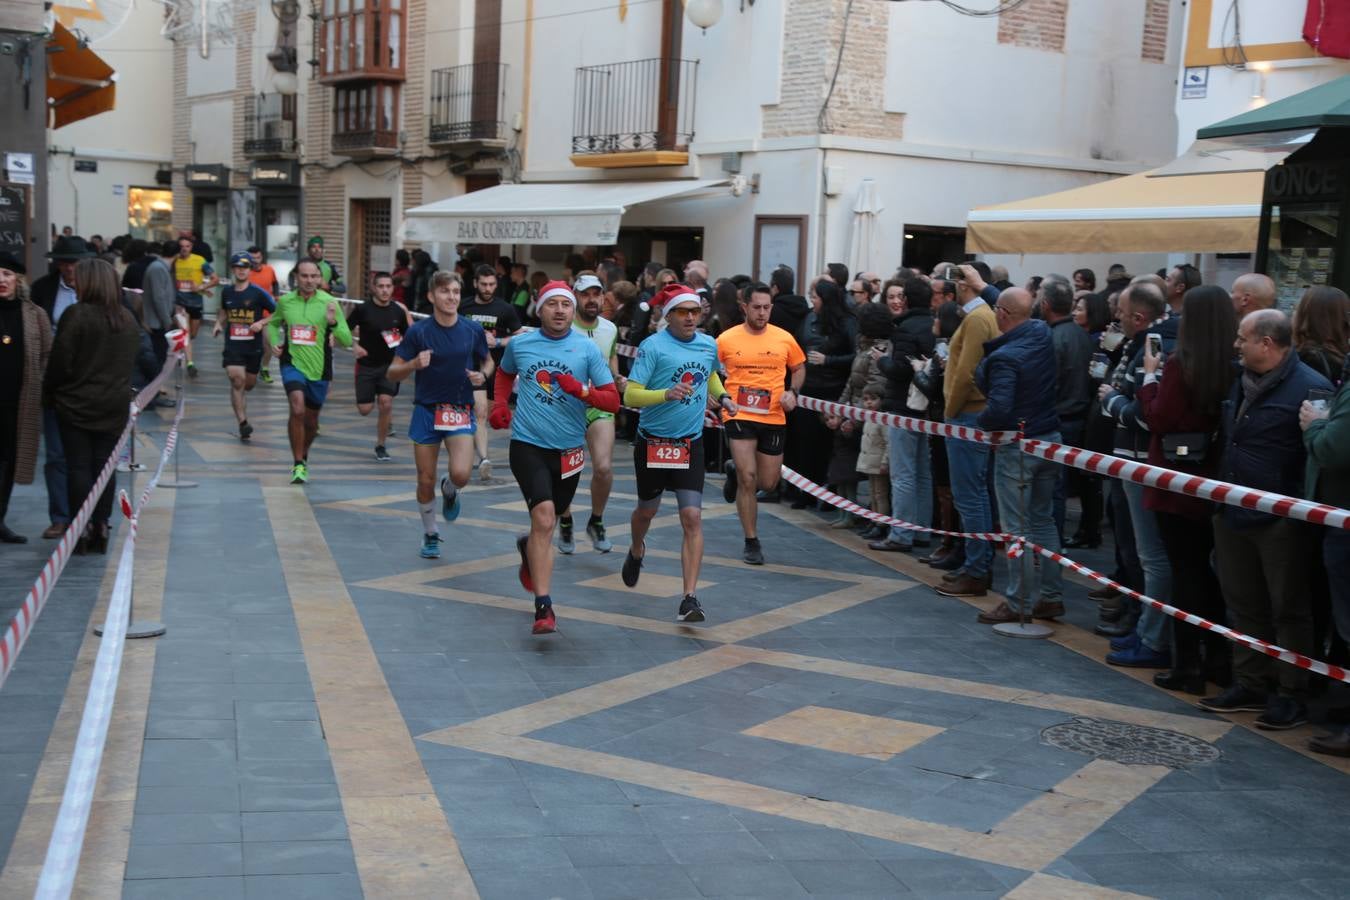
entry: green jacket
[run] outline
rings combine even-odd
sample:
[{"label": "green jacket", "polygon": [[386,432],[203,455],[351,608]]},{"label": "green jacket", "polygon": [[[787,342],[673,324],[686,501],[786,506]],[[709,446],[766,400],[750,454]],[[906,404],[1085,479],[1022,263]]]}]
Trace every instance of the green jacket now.
[{"label": "green jacket", "polygon": [[1350,391],[1342,387],[1331,400],[1328,418],[1313,421],[1303,434],[1307,457],[1305,472],[1305,496],[1310,500],[1350,509]]},{"label": "green jacket", "polygon": [[[285,347],[281,355],[281,365],[292,365],[310,381],[332,380],[331,352],[328,337],[332,333],[343,347],[350,347],[352,343],[351,332],[336,299],[325,291],[319,290],[308,300],[304,300],[295,290],[276,299],[276,310],[268,320],[269,341],[276,348],[285,337]],[[298,343],[292,337],[292,326],[311,326],[314,330],[313,343]],[[335,324],[330,325],[327,320],[327,310],[331,304],[334,311]]]}]

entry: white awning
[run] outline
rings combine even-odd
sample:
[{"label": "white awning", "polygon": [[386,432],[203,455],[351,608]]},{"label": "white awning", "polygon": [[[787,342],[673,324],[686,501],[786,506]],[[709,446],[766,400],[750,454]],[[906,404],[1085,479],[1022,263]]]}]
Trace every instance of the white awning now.
[{"label": "white awning", "polygon": [[633,205],[676,197],[728,184],[728,180],[503,184],[407,210],[399,235],[403,240],[421,242],[577,245],[607,245],[616,242],[622,215]]}]

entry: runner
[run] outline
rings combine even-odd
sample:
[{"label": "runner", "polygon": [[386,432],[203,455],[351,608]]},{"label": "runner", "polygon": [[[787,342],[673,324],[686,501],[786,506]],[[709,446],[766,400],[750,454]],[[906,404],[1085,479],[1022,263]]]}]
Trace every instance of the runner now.
[{"label": "runner", "polygon": [[[497,275],[492,265],[482,264],[474,270],[476,295],[473,302],[464,305],[461,312],[465,317],[478,323],[485,329],[494,364],[500,366],[504,351],[513,336],[521,332],[521,323],[515,307],[496,295]],[[491,463],[489,457],[489,429],[480,429],[473,435],[480,481],[485,483],[491,480]],[[480,419],[487,416],[494,393],[494,381],[489,381],[485,386],[475,388],[474,401],[475,415]]]},{"label": "runner", "polygon": [[[608,367],[594,343],[572,328],[576,299],[565,283],[549,282],[541,289],[539,301],[540,331],[524,334],[509,343],[496,374],[495,398],[489,418],[493,429],[511,428],[509,463],[530,511],[530,534],[518,537],[517,546],[522,558],[520,578],[523,587],[535,596],[534,634],[551,633],[557,629],[550,591],[553,557],[552,536],[558,510],[569,509],[585,460],[586,411],[593,407],[613,413],[619,406],[619,396]],[[514,387],[520,388],[514,418],[507,402]]]},{"label": "runner", "polygon": [[[395,386],[416,370],[414,405],[408,433],[413,444],[417,475],[416,498],[424,532],[421,556],[428,559],[439,558],[441,540],[435,516],[435,493],[440,445],[445,444],[448,456],[448,477],[440,481],[442,515],[448,523],[458,517],[460,506],[458,492],[470,479],[474,435],[477,425],[472,407],[474,390],[491,376],[493,368],[483,327],[458,314],[462,283],[457,273],[440,269],[431,280],[432,317],[413,324],[397,344],[386,376]],[[406,308],[389,302],[393,292],[392,278],[386,273],[376,274],[376,296],[383,296],[384,305],[366,304],[361,308],[382,310],[375,315],[391,318],[385,310],[394,309],[407,316]],[[388,329],[377,333],[371,316],[363,319],[369,331],[386,344]],[[358,370],[358,389],[362,377]]]},{"label": "runner", "polygon": [[[274,268],[266,262],[261,248],[255,245],[249,247],[247,251],[252,261],[252,269],[249,278],[252,283],[268,293],[273,298],[281,295],[281,287]],[[272,352],[269,343],[264,340],[260,368],[259,379],[265,383],[271,384],[273,380],[270,374],[269,368]]]},{"label": "runner", "polygon": [[[324,243],[322,236],[314,235],[306,242],[306,259],[313,262],[319,267],[321,278],[319,288],[327,293],[345,294],[346,289],[337,266],[325,258]],[[293,267],[288,277],[291,287],[298,287],[298,272]]]},{"label": "runner", "polygon": [[223,352],[223,364],[231,386],[231,404],[238,423],[240,441],[247,442],[254,430],[247,420],[246,393],[254,388],[260,368],[264,342],[261,335],[267,316],[277,307],[272,296],[251,282],[252,260],[248,253],[235,253],[231,259],[232,284],[221,291],[221,305],[212,330],[213,337],[218,337],[228,326],[228,333]]},{"label": "runner", "polygon": [[414,322],[405,306],[392,300],[394,289],[393,277],[387,272],[376,272],[373,277],[373,300],[356,305],[347,318],[347,324],[357,341],[353,348],[357,360],[355,374],[355,396],[358,412],[365,417],[378,405],[376,438],[374,455],[377,461],[390,461],[384,442],[390,433],[390,421],[394,397],[399,393],[399,379],[390,378],[386,373],[403,338]]},{"label": "runner", "polygon": [[[723,494],[727,502],[735,502],[745,538],[742,558],[749,565],[764,565],[764,557],[758,536],[756,490],[773,491],[779,483],[786,433],[786,414],[796,407],[797,393],[805,379],[805,356],[791,333],[769,323],[772,307],[771,289],[761,282],[748,286],[740,303],[745,322],[724,332],[717,340],[719,354],[728,372],[726,387],[734,396],[740,412],[725,417],[725,429],[731,452]],[[790,379],[790,388],[784,391],[785,371]]]},{"label": "runner", "polygon": [[[336,299],[319,287],[321,279],[319,266],[312,259],[302,259],[296,265],[297,289],[279,298],[275,312],[268,320],[267,331],[269,341],[280,358],[280,373],[289,404],[288,435],[294,461],[291,477],[291,484],[305,484],[308,480],[308,452],[318,431],[319,416],[332,376],[332,335],[342,346],[351,347],[352,339],[346,321],[339,313]],[[285,346],[275,350],[285,334]]]},{"label": "runner", "polygon": [[706,618],[695,592],[703,551],[701,509],[705,467],[702,433],[709,396],[733,416],[738,409],[723,387],[718,374],[718,347],[711,337],[696,331],[702,308],[699,296],[687,289],[673,295],[664,305],[668,326],[641,344],[624,393],[625,404],[641,410],[633,449],[639,502],[631,517],[631,545],[622,567],[622,580],[629,588],[637,585],[645,552],[645,537],[666,489],[675,492],[683,534],[681,556],[684,594],[676,618],[683,622],[701,622]]},{"label": "runner", "polygon": [[193,356],[192,342],[196,339],[202,321],[204,303],[203,294],[218,284],[219,280],[209,263],[201,256],[193,252],[194,242],[191,237],[183,236],[178,239],[179,254],[172,262],[176,293],[176,303],[188,317],[189,342],[186,351],[186,364],[189,377],[196,378],[197,372]]},{"label": "runner", "polygon": [[[613,484],[612,456],[615,439],[615,414],[591,407],[586,411],[587,423],[586,441],[592,465],[591,492],[591,514],[585,529],[595,551],[608,554],[614,545],[607,539],[603,515]],[[595,342],[608,366],[619,391],[623,390],[626,380],[619,374],[617,351],[617,328],[613,323],[600,317],[603,288],[595,274],[582,273],[573,287],[578,300],[574,328]],[[566,555],[575,551],[572,514],[570,507],[560,516],[558,549]]]}]

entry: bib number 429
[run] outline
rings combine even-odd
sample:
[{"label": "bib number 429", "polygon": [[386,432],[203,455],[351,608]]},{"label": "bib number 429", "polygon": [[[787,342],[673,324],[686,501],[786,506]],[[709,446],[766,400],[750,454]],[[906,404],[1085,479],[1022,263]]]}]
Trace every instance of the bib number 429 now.
[{"label": "bib number 429", "polygon": [[649,439],[647,441],[646,463],[648,468],[679,469],[688,469],[690,465],[690,439],[674,440]]}]

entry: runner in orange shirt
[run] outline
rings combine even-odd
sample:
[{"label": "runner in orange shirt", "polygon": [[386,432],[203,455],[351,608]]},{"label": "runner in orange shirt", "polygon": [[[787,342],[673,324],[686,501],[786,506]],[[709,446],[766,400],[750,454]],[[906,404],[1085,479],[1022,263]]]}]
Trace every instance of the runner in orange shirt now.
[{"label": "runner in orange shirt", "polygon": [[[249,247],[247,251],[252,260],[252,266],[249,276],[249,281],[264,291],[275,300],[280,294],[280,284],[273,267],[265,262],[262,249],[257,245]],[[272,352],[269,343],[264,340],[259,377],[265,383],[273,383],[269,368]]]},{"label": "runner in orange shirt", "polygon": [[[738,410],[735,414],[724,414],[726,432],[733,460],[728,463],[724,499],[735,503],[745,537],[743,560],[750,565],[763,565],[764,558],[758,537],[756,490],[772,490],[779,483],[786,432],[786,413],[796,407],[797,393],[805,378],[805,356],[790,332],[768,323],[773,302],[769,287],[761,282],[746,286],[741,308],[745,322],[722,333],[717,340],[719,356],[727,371],[725,385]],[[790,388],[784,390],[785,376],[790,376]]]}]

